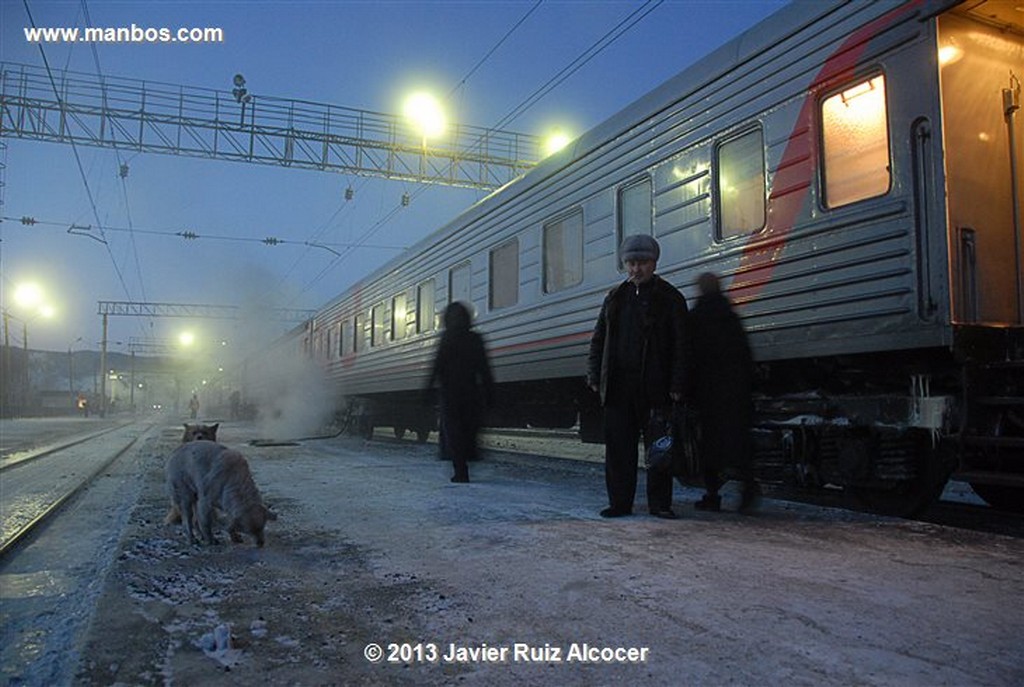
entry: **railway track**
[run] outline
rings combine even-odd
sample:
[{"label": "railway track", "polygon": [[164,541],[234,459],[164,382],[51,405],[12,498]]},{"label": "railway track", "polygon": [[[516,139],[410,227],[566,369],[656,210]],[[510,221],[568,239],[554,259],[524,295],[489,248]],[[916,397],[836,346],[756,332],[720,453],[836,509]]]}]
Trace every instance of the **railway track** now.
[{"label": "railway track", "polygon": [[80,493],[152,430],[154,423],[123,424],[87,435],[72,438],[12,457],[0,464],[0,478],[3,484],[2,516],[0,520],[0,560],[58,512],[70,500]]}]

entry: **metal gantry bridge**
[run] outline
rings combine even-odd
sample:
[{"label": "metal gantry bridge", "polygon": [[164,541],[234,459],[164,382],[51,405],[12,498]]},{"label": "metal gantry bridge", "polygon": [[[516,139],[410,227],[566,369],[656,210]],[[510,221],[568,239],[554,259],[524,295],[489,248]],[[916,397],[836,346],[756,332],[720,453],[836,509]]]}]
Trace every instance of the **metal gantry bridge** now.
[{"label": "metal gantry bridge", "polygon": [[[180,317],[214,319],[239,319],[245,316],[247,310],[241,306],[228,305],[119,301],[98,301],[98,314],[105,318],[109,315],[118,316],[163,317]],[[279,308],[268,308],[255,310],[264,319],[287,322],[301,322],[311,318],[316,310]]]},{"label": "metal gantry bridge", "polygon": [[0,63],[0,138],[18,138],[291,167],[488,190],[496,189],[533,167],[540,158],[540,142],[537,136],[501,130],[459,125],[443,140],[427,140],[408,122],[393,115],[314,102],[253,95],[238,89],[232,92],[51,69],[16,63]]}]

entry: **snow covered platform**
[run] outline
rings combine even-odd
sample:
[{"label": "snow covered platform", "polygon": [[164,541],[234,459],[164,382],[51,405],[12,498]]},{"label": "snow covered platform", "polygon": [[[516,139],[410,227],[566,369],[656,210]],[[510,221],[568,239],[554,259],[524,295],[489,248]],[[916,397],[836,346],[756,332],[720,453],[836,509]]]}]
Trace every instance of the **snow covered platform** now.
[{"label": "snow covered platform", "polygon": [[204,548],[186,545],[179,527],[167,525],[161,458],[173,445],[170,431],[139,460],[138,496],[126,520],[87,628],[77,640],[79,684],[385,684],[574,685],[621,684],[1007,685],[1024,683],[1023,539],[767,499],[757,516],[697,513],[691,505],[700,492],[676,487],[675,522],[648,517],[640,483],[635,516],[608,521],[596,515],[606,505],[602,466],[592,462],[534,459],[493,452],[470,467],[470,484],[450,484],[451,465],[438,460],[436,445],[339,437],[284,446],[250,446],[251,429],[222,425],[221,440],[247,454],[257,485],[281,519],[268,525],[266,547],[226,543]]}]

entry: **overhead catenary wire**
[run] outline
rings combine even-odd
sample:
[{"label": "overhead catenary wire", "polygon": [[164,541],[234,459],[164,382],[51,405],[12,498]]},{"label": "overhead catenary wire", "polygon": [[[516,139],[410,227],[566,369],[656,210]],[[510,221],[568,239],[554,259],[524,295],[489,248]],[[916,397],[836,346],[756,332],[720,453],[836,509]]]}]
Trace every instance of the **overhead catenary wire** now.
[{"label": "overhead catenary wire", "polygon": [[[507,125],[523,114],[559,85],[611,45],[662,4],[664,0],[648,0],[644,4],[632,12],[561,70],[491,127],[497,129]],[[291,302],[307,292],[329,273],[338,266],[353,252],[353,248],[336,257],[304,286]],[[403,206],[400,204],[390,210],[388,214],[369,227],[357,241],[357,248],[363,238],[368,239],[396,216]],[[412,199],[417,198],[429,188],[421,186],[412,193]],[[527,18],[540,3],[539,1],[512,29],[516,28]],[[453,89],[452,93],[466,81],[467,76]],[[508,34],[498,42],[504,41]],[[477,69],[478,64],[471,72]]]},{"label": "overhead catenary wire", "polygon": [[[72,138],[70,142],[76,163],[101,240],[105,247],[119,282],[126,296],[131,300],[132,296],[121,270],[113,254],[111,247],[104,234],[103,224],[100,217],[93,193],[88,181],[77,146]],[[63,101],[53,76],[51,67],[41,41],[38,46],[50,84],[58,103],[63,107]],[[33,29],[37,28],[27,0],[22,0],[29,22]]]},{"label": "overhead catenary wire", "polygon": [[[362,234],[361,239],[357,239],[356,245],[350,248],[343,254],[339,255],[308,282],[291,302],[310,290],[327,274],[348,257],[352,250],[357,247],[367,247],[363,241],[388,223],[404,207],[409,205],[412,199],[418,197],[427,190],[427,187],[419,187],[410,194],[404,193],[399,205],[392,208]],[[445,99],[450,99],[498,49],[533,13],[542,4],[543,0],[537,0],[528,11],[523,14],[449,92]],[[346,203],[338,208],[332,216],[314,236],[319,236],[346,207],[352,207]],[[279,281],[284,282],[295,270],[301,261],[301,255]],[[362,189],[369,181],[364,179],[358,190]]]},{"label": "overhead catenary wire", "polygon": [[[395,218],[403,207],[400,203],[385,211],[381,218],[371,225],[352,243],[341,244],[319,241],[320,237],[333,225],[351,203],[339,205],[330,218],[305,241],[279,240],[268,243],[267,239],[231,237],[195,233],[195,238],[230,241],[244,240],[274,245],[281,243],[304,246],[305,250],[288,271],[286,278],[295,272],[309,251],[315,248],[336,247],[342,249],[339,255],[336,251],[332,261],[306,284],[300,293],[306,293],[349,257],[356,247],[372,248],[369,239]],[[660,5],[663,0],[649,0],[625,18],[502,118],[500,122],[507,122],[519,117],[619,38]],[[534,13],[542,5],[542,0],[537,0],[467,73],[452,89],[449,96],[459,90]],[[72,141],[77,164],[85,186],[99,236],[104,243],[125,293],[131,296],[123,274],[105,237],[105,225],[100,221],[98,209],[84,172],[77,148]],[[134,244],[136,234],[168,234],[160,231],[134,231],[125,191],[128,216],[128,231]],[[45,54],[40,43],[40,49],[54,92],[58,92]],[[410,200],[419,197],[431,187],[421,186],[410,195]],[[27,0],[22,0],[34,29],[35,23],[32,19]],[[169,232],[184,239],[182,232]],[[141,287],[141,271],[136,254],[136,266],[140,271]],[[88,14],[84,0],[82,0],[83,10]],[[99,72],[99,60],[94,54]]]},{"label": "overhead catenary wire", "polygon": [[[190,229],[148,229],[136,227],[121,227],[107,224],[103,227],[106,232],[117,232],[156,236],[194,241],[198,240],[249,243],[259,243],[270,246],[284,245],[305,246],[316,248],[350,248],[357,244],[351,243],[301,241],[279,238],[269,235],[262,238],[247,236],[235,236],[205,233]],[[91,226],[80,226],[72,223],[26,217],[2,216],[0,220],[20,223],[25,226],[40,226],[67,229],[68,233],[77,233],[83,235],[90,235]],[[360,247],[391,250],[403,250],[408,246],[396,244],[359,244]]]},{"label": "overhead catenary wire", "polygon": [[[127,165],[119,149],[114,148],[118,166],[118,176],[124,201],[125,217],[129,230],[129,249],[132,255],[138,284],[142,301],[148,301],[147,293],[138,248],[132,228],[133,224],[127,184]],[[91,42],[90,46],[97,75],[104,93],[106,93],[105,78],[100,63],[99,53],[95,42]],[[81,0],[81,4],[84,20],[87,27],[93,27],[87,1]],[[142,323],[138,324],[141,332],[143,329]]]},{"label": "overhead catenary wire", "polygon": [[[148,300],[137,245],[131,228],[133,223],[127,184],[127,175],[123,171],[127,165],[119,149],[114,148],[119,170],[118,177],[120,181],[125,210],[125,218],[129,228],[130,244],[138,282],[143,301]],[[99,57],[95,42],[90,45],[98,76],[102,85],[105,81],[100,64]],[[81,0],[88,27],[92,25],[85,0]]]}]

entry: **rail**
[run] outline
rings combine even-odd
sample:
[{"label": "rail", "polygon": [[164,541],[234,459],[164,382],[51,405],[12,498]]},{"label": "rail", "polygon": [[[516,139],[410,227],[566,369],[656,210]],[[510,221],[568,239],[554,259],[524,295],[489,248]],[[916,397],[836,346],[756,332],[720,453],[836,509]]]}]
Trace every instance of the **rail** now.
[{"label": "rail", "polygon": [[5,475],[5,515],[0,527],[0,560],[58,512],[70,500],[80,493],[136,444],[155,425],[151,423],[110,455],[101,455],[85,474],[72,480],[69,484],[30,498],[17,499],[17,486],[12,488],[10,475],[22,471],[44,467],[36,461],[46,456],[52,460],[68,449],[96,439],[109,433],[130,425],[122,425],[112,428],[56,446],[47,447],[36,452],[30,456],[2,466]]}]

